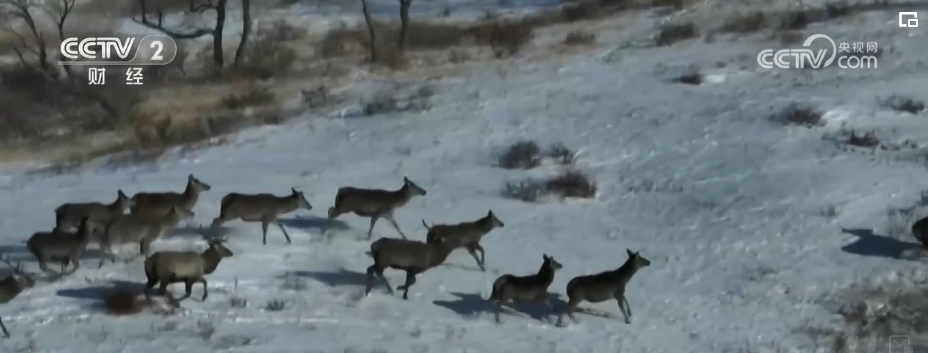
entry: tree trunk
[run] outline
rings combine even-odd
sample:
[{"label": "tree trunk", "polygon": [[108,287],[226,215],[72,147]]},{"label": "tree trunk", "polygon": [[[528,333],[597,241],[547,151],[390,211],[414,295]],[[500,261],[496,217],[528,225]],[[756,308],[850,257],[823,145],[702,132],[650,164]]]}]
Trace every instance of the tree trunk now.
[{"label": "tree trunk", "polygon": [[370,58],[371,62],[377,62],[376,47],[376,36],[374,27],[368,6],[367,0],[360,0],[362,5],[362,9],[365,21],[368,29],[370,40],[369,49],[370,47]]},{"label": "tree trunk", "polygon": [[221,70],[224,66],[223,49],[223,34],[226,17],[226,10],[227,0],[219,0],[215,8],[216,12],[216,24],[213,31],[213,55],[214,67]]},{"label": "tree trunk", "polygon": [[243,28],[240,43],[236,51],[233,64],[233,67],[238,67],[243,59],[244,52],[246,48],[251,30],[252,21],[250,11],[250,0],[241,0],[242,9],[243,13],[242,14]]},{"label": "tree trunk", "polygon": [[400,0],[400,9],[401,29],[399,39],[398,47],[400,51],[403,51],[405,44],[407,34],[409,18],[409,11],[411,4],[412,0]]}]

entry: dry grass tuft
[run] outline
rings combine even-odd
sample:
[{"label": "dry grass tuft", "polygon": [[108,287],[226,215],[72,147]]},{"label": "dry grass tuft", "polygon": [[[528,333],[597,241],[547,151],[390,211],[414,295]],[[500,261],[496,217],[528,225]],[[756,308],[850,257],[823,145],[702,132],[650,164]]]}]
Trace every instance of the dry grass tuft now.
[{"label": "dry grass tuft", "polygon": [[766,15],[763,12],[757,11],[749,14],[739,14],[727,19],[720,29],[722,32],[743,33],[755,32],[767,28],[769,25]]},{"label": "dry grass tuft", "polygon": [[570,46],[588,45],[596,42],[596,36],[592,33],[582,30],[575,30],[568,33],[563,40],[563,44]]},{"label": "dry grass tuft", "polygon": [[691,22],[688,22],[680,24],[667,24],[661,27],[655,39],[655,44],[658,46],[668,46],[674,43],[697,37],[699,34],[695,25]]},{"label": "dry grass tuft", "polygon": [[846,143],[854,146],[870,148],[879,146],[881,142],[877,136],[876,137],[875,131],[868,132],[862,135],[857,135],[855,131],[851,130]]},{"label": "dry grass tuft", "polygon": [[888,97],[880,99],[880,106],[899,112],[903,112],[911,114],[917,114],[926,110],[926,106],[924,102],[916,99],[895,94],[893,94]]},{"label": "dry grass tuft", "polygon": [[771,120],[775,121],[781,124],[788,125],[799,125],[809,127],[821,126],[825,123],[822,119],[823,113],[811,107],[804,106],[794,103],[785,108],[777,114],[771,116]]},{"label": "dry grass tuft", "polygon": [[587,175],[580,171],[576,170],[568,170],[548,180],[544,183],[544,187],[547,192],[563,197],[580,198],[591,198],[595,196],[597,191],[596,183]]},{"label": "dry grass tuft", "polygon": [[498,159],[498,165],[503,168],[508,169],[529,169],[537,167],[541,164],[541,150],[535,141],[529,140],[524,140],[511,144]]}]

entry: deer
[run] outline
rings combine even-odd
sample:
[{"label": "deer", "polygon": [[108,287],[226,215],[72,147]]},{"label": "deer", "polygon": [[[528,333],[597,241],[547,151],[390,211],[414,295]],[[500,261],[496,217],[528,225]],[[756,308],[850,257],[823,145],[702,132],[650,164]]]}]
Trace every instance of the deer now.
[{"label": "deer", "polygon": [[540,268],[536,274],[527,276],[517,276],[510,274],[505,274],[499,277],[494,281],[491,294],[489,299],[495,302],[496,306],[495,317],[496,323],[500,323],[500,314],[503,305],[511,306],[510,301],[533,301],[543,302],[550,311],[553,312],[553,307],[549,300],[547,289],[554,280],[555,272],[563,268],[562,264],[556,261],[553,257],[543,254],[543,262]]},{"label": "deer", "polygon": [[396,288],[404,291],[403,299],[408,300],[408,290],[416,281],[416,275],[442,264],[451,252],[461,245],[451,240],[444,242],[438,242],[428,243],[412,240],[393,238],[381,238],[371,243],[369,255],[373,258],[374,264],[367,268],[367,285],[365,291],[365,296],[369,295],[372,288],[375,273],[386,286],[390,294],[396,292],[383,275],[384,269],[391,268],[406,271],[406,283]]},{"label": "deer", "polygon": [[187,184],[185,189],[182,193],[172,192],[140,192],[133,195],[131,199],[133,204],[130,208],[130,213],[135,214],[143,212],[149,212],[160,215],[168,212],[174,204],[188,210],[192,210],[198,200],[200,193],[211,190],[211,186],[195,178],[193,174],[189,174]]},{"label": "deer", "polygon": [[328,219],[332,220],[343,214],[350,213],[363,217],[369,217],[371,221],[367,239],[371,239],[374,226],[378,218],[384,218],[390,222],[395,229],[399,232],[403,239],[408,239],[397,224],[393,215],[395,210],[405,205],[413,196],[426,195],[426,191],[404,176],[404,184],[400,189],[392,191],[380,189],[370,189],[351,187],[342,187],[338,189],[334,206],[328,209]]},{"label": "deer", "polygon": [[[441,224],[428,226],[423,218],[422,222],[423,226],[427,229],[426,242],[430,242],[443,241],[447,239],[454,239],[464,247],[474,259],[481,270],[485,272],[485,252],[483,248],[479,243],[483,236],[487,234],[495,228],[500,227],[504,227],[504,223],[497,218],[491,209],[487,215],[475,221],[452,224]],[[480,258],[477,257],[476,251],[480,251]]]},{"label": "deer", "polygon": [[[235,254],[224,245],[228,238],[224,236],[212,236],[200,227],[200,234],[207,242],[208,248],[200,253],[192,251],[164,251],[154,253],[144,261],[144,269],[147,279],[145,290],[146,299],[150,302],[152,289],[160,283],[159,295],[166,296],[171,299],[175,306],[179,306],[179,302],[188,298],[192,295],[192,288],[195,283],[201,283],[203,287],[203,293],[201,301],[205,301],[208,296],[207,282],[203,277],[214,272],[217,268],[222,259],[231,257]],[[184,296],[175,300],[167,290],[169,284],[184,282],[187,290]]]},{"label": "deer", "polygon": [[104,229],[104,235],[99,247],[109,256],[101,257],[98,267],[102,267],[107,257],[111,259],[111,263],[115,263],[115,255],[113,251],[113,244],[119,244],[129,242],[139,242],[140,246],[139,254],[148,257],[151,242],[162,237],[166,233],[174,229],[182,221],[194,217],[196,213],[174,204],[166,213],[160,216],[144,211],[140,213],[122,215],[113,219]]},{"label": "deer", "polygon": [[[0,305],[8,303],[23,292],[34,287],[35,281],[31,275],[22,270],[21,263],[17,262],[16,266],[13,266],[8,258],[0,256],[0,260],[12,269],[12,273],[0,281]],[[11,338],[10,333],[0,317],[0,325],[4,338]]]},{"label": "deer", "polygon": [[587,301],[593,303],[597,303],[612,299],[616,300],[624,318],[625,324],[630,324],[631,311],[630,306],[625,296],[625,288],[627,284],[639,269],[650,265],[650,261],[636,252],[626,249],[628,258],[624,264],[617,269],[606,271],[591,275],[578,276],[569,281],[566,289],[569,301],[559,316],[556,325],[561,327],[564,314],[568,315],[573,322],[578,322],[572,313],[582,301]]},{"label": "deer", "polygon": [[[47,262],[60,262],[61,270],[56,276],[64,276],[75,272],[80,266],[80,260],[98,225],[92,222],[89,217],[83,216],[76,232],[67,232],[56,229],[49,232],[34,232],[27,241],[26,246],[33,255],[38,259],[40,268],[43,272],[54,274],[47,266]],[[70,272],[64,272],[68,264],[74,265]]]},{"label": "deer", "polygon": [[916,240],[918,240],[922,245],[923,249],[928,249],[928,216],[919,220],[912,225],[911,231]]},{"label": "deer", "polygon": [[302,191],[291,187],[291,194],[286,196],[277,196],[267,193],[253,194],[229,193],[221,199],[220,215],[213,220],[210,228],[216,228],[227,222],[238,219],[244,222],[261,222],[263,235],[263,245],[267,245],[267,232],[269,224],[273,224],[280,228],[284,235],[288,244],[292,244],[291,239],[285,228],[279,223],[278,216],[292,212],[298,209],[312,210],[312,206],[304,196]]},{"label": "deer", "polygon": [[121,189],[117,191],[117,199],[109,204],[104,204],[99,202],[67,203],[61,205],[54,210],[56,217],[56,228],[63,231],[78,227],[80,222],[83,217],[89,217],[92,222],[99,224],[106,224],[113,218],[119,215],[124,214],[126,209],[132,206],[132,201]]}]

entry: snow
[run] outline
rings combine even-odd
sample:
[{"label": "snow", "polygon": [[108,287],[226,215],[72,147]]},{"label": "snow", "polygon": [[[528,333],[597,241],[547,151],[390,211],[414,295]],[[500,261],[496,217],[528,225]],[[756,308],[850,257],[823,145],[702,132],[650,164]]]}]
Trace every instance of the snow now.
[{"label": "snow", "polygon": [[[176,316],[145,313],[123,317],[106,316],[94,307],[101,291],[116,282],[145,282],[140,261],[96,267],[96,259],[86,259],[76,275],[34,287],[0,309],[13,338],[0,342],[3,351],[68,352],[513,352],[737,352],[748,347],[774,347],[811,353],[810,342],[795,328],[832,323],[836,315],[822,304],[822,299],[855,283],[880,283],[925,276],[918,261],[906,261],[875,252],[850,251],[857,237],[840,229],[867,228],[884,235],[887,207],[909,207],[928,186],[923,157],[928,131],[924,114],[910,115],[880,109],[876,99],[893,92],[925,99],[924,30],[905,30],[885,25],[896,13],[870,14],[849,33],[850,24],[817,25],[807,33],[825,32],[843,40],[879,41],[895,49],[881,57],[878,69],[853,71],[838,69],[761,71],[754,60],[758,50],[778,44],[753,38],[690,41],[669,47],[617,49],[619,42],[557,60],[523,59],[479,66],[460,76],[432,81],[439,88],[429,111],[369,117],[307,116],[287,125],[256,128],[231,136],[228,144],[168,158],[158,164],[114,169],[99,166],[74,175],[41,175],[8,165],[0,178],[2,250],[38,270],[21,243],[33,232],[53,227],[52,209],[66,201],[114,199],[117,187],[129,194],[145,190],[181,190],[189,172],[213,186],[196,204],[194,224],[208,224],[218,213],[220,197],[229,192],[289,193],[290,187],[301,188],[314,208],[283,217],[294,243],[287,246],[280,231],[271,226],[266,247],[260,244],[260,225],[231,222],[229,247],[235,254],[208,277],[210,298],[199,303],[200,285]],[[395,213],[401,228],[412,238],[425,239],[422,222],[452,223],[473,220],[492,210],[506,225],[484,237],[488,272],[479,272],[466,250],[457,250],[444,265],[420,275],[407,302],[377,287],[368,298],[362,295],[368,259],[367,219],[344,214],[326,239],[320,236],[325,214],[340,186],[399,188],[405,175],[428,191]],[[556,328],[536,305],[495,325],[486,300],[493,280],[501,274],[534,274],[546,253],[564,265],[549,290],[562,294],[571,277],[616,268],[626,260],[626,247],[651,260],[629,283],[626,294],[633,313],[631,325],[623,324],[615,302],[581,305],[611,314],[611,319],[579,314],[580,322]],[[525,172],[495,168],[495,153],[520,138],[531,138],[543,145],[558,141],[579,152],[575,164],[599,183],[597,199],[533,204],[502,198],[498,192],[506,181],[556,173],[552,165]],[[886,141],[914,140],[920,146],[913,150],[888,151],[841,147],[823,136],[842,127],[876,131]],[[827,112],[824,128],[784,127],[767,118],[791,102],[809,103]],[[177,234],[153,244],[153,249],[203,249],[203,242],[183,229]],[[669,82],[673,75],[694,64],[713,76],[710,84],[691,86]],[[399,236],[386,221],[377,222],[374,238]],[[395,287],[403,282],[404,273],[388,269],[387,278]],[[272,299],[286,302],[284,311],[264,310]],[[643,17],[628,28],[642,28],[656,19]],[[822,208],[835,206],[836,217],[822,217]],[[231,306],[232,297],[248,300],[245,308]]]}]

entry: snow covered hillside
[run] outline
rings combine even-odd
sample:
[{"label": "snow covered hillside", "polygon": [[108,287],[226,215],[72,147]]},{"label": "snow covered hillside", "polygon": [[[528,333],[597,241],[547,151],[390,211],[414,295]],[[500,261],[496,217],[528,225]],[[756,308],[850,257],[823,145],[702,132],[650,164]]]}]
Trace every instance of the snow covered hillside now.
[{"label": "snow covered hillside", "polygon": [[[213,186],[197,203],[193,224],[207,225],[218,214],[220,197],[230,192],[286,194],[293,187],[301,188],[315,209],[283,216],[294,243],[288,246],[278,229],[269,228],[268,245],[261,246],[260,225],[230,221],[232,258],[224,260],[208,279],[211,296],[204,302],[186,300],[176,315],[145,313],[121,317],[106,316],[97,307],[103,292],[115,284],[145,281],[140,261],[97,267],[97,258],[87,257],[78,273],[55,282],[41,283],[0,308],[0,313],[14,337],[0,342],[3,352],[396,352],[635,352],[674,353],[742,352],[764,348],[814,352],[808,337],[795,329],[833,323],[837,315],[822,301],[851,284],[925,279],[924,264],[884,250],[913,240],[885,238],[886,208],[910,206],[928,186],[923,146],[928,146],[928,115],[900,113],[880,106],[877,98],[896,93],[926,100],[928,88],[924,29],[898,29],[894,13],[871,14],[855,22],[814,25],[805,34],[826,33],[838,41],[878,41],[884,50],[877,69],[760,70],[755,60],[758,50],[780,46],[760,35],[739,39],[693,40],[668,47],[619,49],[620,43],[651,28],[658,18],[632,19],[599,49],[542,60],[537,57],[485,64],[461,75],[435,80],[437,92],[426,112],[371,116],[308,116],[292,124],[251,129],[230,137],[228,144],[167,158],[157,164],[112,169],[101,162],[99,168],[73,175],[40,175],[9,166],[0,177],[0,251],[23,261],[30,272],[39,270],[21,243],[33,232],[54,227],[53,208],[66,201],[114,200],[118,187],[127,192],[182,189],[188,173]],[[320,236],[326,211],[340,186],[399,188],[405,175],[429,192],[396,212],[398,224],[411,238],[425,240],[422,222],[451,223],[473,220],[492,210],[506,225],[484,237],[488,270],[481,273],[465,250],[453,252],[446,264],[420,275],[407,302],[378,288],[364,298],[368,219],[346,214],[335,221],[330,240]],[[487,298],[492,281],[503,273],[534,274],[546,253],[564,265],[549,290],[563,297],[565,284],[574,276],[616,268],[626,260],[625,248],[638,251],[652,262],[631,280],[626,294],[633,310],[632,324],[624,324],[614,301],[581,306],[611,313],[611,318],[578,314],[579,322],[556,328],[539,305],[525,305],[524,312],[495,325]],[[544,146],[557,141],[578,152],[575,166],[595,178],[600,191],[595,199],[532,204],[502,197],[499,191],[507,181],[555,174],[559,167],[547,165],[527,171],[497,168],[496,154],[519,139],[533,139]],[[808,104],[825,112],[826,125],[810,128],[777,124],[768,118],[792,103]],[[874,132],[885,144],[913,142],[920,147],[891,150],[859,148],[834,141],[842,128]],[[203,241],[183,226],[153,249],[203,249]],[[707,76],[703,85],[684,85],[672,81],[694,64]],[[375,227],[374,238],[399,236],[383,219]],[[874,229],[868,244],[858,245],[860,232],[841,230]],[[387,278],[395,286],[403,283],[404,273],[388,269]],[[272,301],[283,301],[283,311],[273,308]],[[137,251],[129,245],[121,254]]]}]

